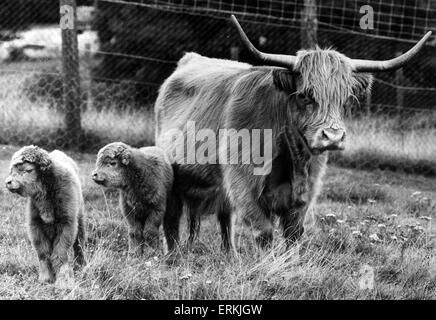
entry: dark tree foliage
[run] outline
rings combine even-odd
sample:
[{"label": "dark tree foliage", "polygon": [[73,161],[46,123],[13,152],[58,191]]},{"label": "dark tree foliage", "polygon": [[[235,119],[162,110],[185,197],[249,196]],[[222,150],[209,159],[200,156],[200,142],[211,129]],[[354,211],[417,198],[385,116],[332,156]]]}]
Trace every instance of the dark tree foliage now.
[{"label": "dark tree foliage", "polygon": [[[219,58],[230,58],[230,48],[235,45],[240,47],[239,60],[253,63],[239,44],[239,40],[233,26],[229,22],[229,14],[215,12],[211,14],[198,9],[207,4],[209,9],[231,12],[249,12],[257,16],[237,15],[252,42],[264,51],[275,53],[294,54],[301,48],[299,22],[303,1],[296,7],[294,0],[287,4],[283,2],[235,0],[210,1],[172,0],[173,5],[183,3],[186,9],[195,3],[197,10],[194,14],[188,12],[175,12],[132,5],[119,4],[97,1],[97,13],[94,27],[98,33],[101,44],[101,51],[147,57],[152,59],[138,59],[102,53],[100,63],[93,73],[96,79],[126,79],[138,82],[138,97],[150,102],[154,99],[156,90],[149,90],[151,82],[157,87],[172,71],[184,52],[194,51],[207,56]],[[351,57],[367,59],[385,59],[393,57],[399,51],[405,52],[412,44],[370,37],[374,34],[408,39],[411,34],[425,34],[424,25],[418,25],[424,21],[427,5],[425,0],[417,7],[417,0],[404,0],[404,6],[394,6],[390,28],[385,30],[379,25],[377,30],[367,32],[369,37],[351,33],[341,32],[328,26],[340,26],[345,29],[359,31],[360,7],[369,3],[365,1],[346,1],[344,6],[338,6],[335,0],[323,0],[318,10],[320,27],[317,35],[320,47],[333,47]],[[436,86],[436,57],[435,47],[426,47],[420,55],[421,59],[417,58],[415,63],[404,68],[404,74],[407,86]],[[382,12],[390,13],[392,9],[391,1],[372,2],[376,14]],[[381,79],[392,82],[395,76],[394,71],[377,75]],[[411,105],[416,104],[414,94],[423,94],[413,92],[406,97],[406,104]],[[285,27],[277,16],[278,12],[289,21],[295,21]],[[374,96],[386,95],[386,91],[380,93],[374,90]],[[391,90],[387,97],[395,97],[395,89]],[[172,63],[161,62],[160,60],[172,61]],[[139,2],[136,0],[127,0],[131,2]]]},{"label": "dark tree foliage", "polygon": [[[97,1],[97,13],[94,27],[98,32],[101,45],[101,51],[113,53],[120,53],[151,58],[150,60],[125,57],[121,57],[117,55],[103,54],[99,66],[94,71],[94,78],[99,79],[129,79],[146,84],[151,83],[158,85],[171,73],[175,66],[175,62],[180,59],[184,52],[194,51],[204,55],[219,58],[230,58],[230,46],[239,46],[239,40],[232,25],[229,21],[229,14],[222,14],[218,17],[176,12],[154,9],[131,5],[109,3],[102,1]],[[278,37],[277,32],[281,32],[280,28],[268,26],[265,19],[263,24],[244,23],[244,28],[256,44],[260,35],[268,39],[267,43],[261,47],[266,50],[290,53],[295,52],[299,47],[299,34],[297,29],[294,33],[286,33]],[[229,1],[223,0],[217,9],[226,10],[237,10],[238,5],[242,6],[247,5],[248,1]],[[147,95],[139,90],[138,96],[152,102],[154,95]],[[240,55],[241,60],[252,62],[246,56],[245,52],[241,50]],[[192,5],[195,1],[178,1],[186,6]],[[158,62],[151,59],[171,61],[172,63]],[[202,6],[202,1],[196,1],[197,7]],[[276,10],[282,9],[282,4],[277,4]],[[269,10],[264,10],[263,15],[267,15]],[[259,1],[267,3],[271,6],[271,1]],[[140,83],[139,89],[143,87]]]},{"label": "dark tree foliage", "polygon": [[[57,23],[59,20],[59,0],[0,0],[0,29],[21,30],[33,24],[46,24]],[[80,0],[76,2],[79,5],[90,5],[94,2],[91,0]]]},{"label": "dark tree foliage", "polygon": [[0,28],[18,30],[35,23],[55,23],[59,18],[59,4],[57,1],[49,0],[4,0],[0,2]]}]

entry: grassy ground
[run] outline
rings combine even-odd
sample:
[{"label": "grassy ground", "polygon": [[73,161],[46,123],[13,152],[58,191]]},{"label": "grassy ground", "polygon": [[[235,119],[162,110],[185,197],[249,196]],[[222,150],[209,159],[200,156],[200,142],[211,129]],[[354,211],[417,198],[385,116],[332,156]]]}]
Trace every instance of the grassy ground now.
[{"label": "grassy ground", "polygon": [[[29,96],[25,94],[25,79],[34,77],[33,69],[25,64],[19,63],[0,69],[0,143],[5,144],[23,145],[31,143],[52,148],[61,144],[62,130],[65,126],[65,116],[63,111],[53,106],[50,99],[33,95]],[[133,145],[149,145],[153,143],[154,137],[154,117],[151,111],[132,109],[120,111],[109,102],[100,109],[90,106],[81,113],[82,126],[85,136],[83,141],[79,141],[81,149],[96,150],[110,142],[122,140]],[[110,93],[110,87],[100,93],[103,97]],[[53,84],[47,81],[46,86],[48,92]],[[46,89],[41,83],[41,92]],[[18,71],[23,67],[27,72]],[[5,72],[9,69],[13,72]]]},{"label": "grassy ground", "polygon": [[336,153],[333,159],[335,163],[345,167],[365,169],[386,169],[436,177],[436,112],[429,110],[427,111],[414,111],[407,115],[376,115],[363,117],[352,120],[347,123],[347,146],[344,152]]},{"label": "grassy ground", "polygon": [[[26,234],[24,211],[25,200],[0,189],[0,298],[82,299],[202,299],[207,298],[228,299],[320,299],[384,299],[431,299],[436,297],[436,260],[434,219],[436,214],[436,145],[435,112],[427,111],[413,114],[405,120],[394,116],[362,117],[348,122],[348,144],[345,152],[336,153],[325,180],[325,187],[316,210],[319,216],[318,231],[306,237],[288,252],[284,250],[279,231],[273,249],[262,253],[253,244],[250,231],[238,226],[237,239],[240,256],[232,259],[219,252],[220,238],[214,217],[206,217],[202,225],[203,229],[192,253],[185,254],[177,266],[168,267],[161,252],[150,253],[142,259],[127,258],[126,224],[118,211],[116,193],[105,193],[88,179],[95,160],[90,154],[72,154],[81,167],[88,218],[89,243],[86,250],[88,265],[76,275],[76,287],[71,290],[61,290],[52,285],[40,285],[37,281],[37,259]],[[20,63],[4,66],[0,71],[0,143],[20,146],[33,143],[52,149],[60,137],[59,128],[64,128],[64,114],[43,100],[32,101],[23,92],[24,79],[32,75],[32,71],[53,67],[46,64]],[[109,104],[100,111],[90,105],[82,114],[82,125],[87,139],[81,143],[93,151],[109,142],[122,141],[139,146],[152,144],[154,130],[153,113],[143,110],[117,111]],[[5,178],[10,157],[15,148],[0,146],[0,183]],[[370,168],[371,172],[357,170]]]},{"label": "grassy ground", "polygon": [[[376,116],[369,116],[357,118],[347,121],[347,146],[345,152],[337,153],[330,159],[341,167],[364,169],[386,169],[436,177],[436,111],[427,111],[415,111],[406,116],[390,115],[382,113]],[[56,62],[30,63],[12,63],[0,69],[0,144],[24,145],[33,143],[51,149],[63,144],[63,129],[65,125],[65,116],[62,111],[54,107],[43,97],[39,97],[35,100],[29,99],[29,95],[24,92],[29,79],[38,80],[39,70],[50,70],[56,66]],[[83,135],[72,147],[82,151],[94,152],[107,143],[115,141],[123,141],[135,146],[153,145],[154,141],[154,116],[150,107],[141,109],[127,108],[119,111],[114,100],[125,100],[124,96],[117,97],[107,96],[115,89],[102,85],[101,92],[95,99],[104,99],[103,108],[95,108],[93,98],[88,99],[88,108],[81,113]],[[39,83],[42,91],[53,89],[53,83],[46,82],[45,73]]]},{"label": "grassy ground", "polygon": [[[220,244],[218,228],[214,217],[205,217],[200,237],[190,254],[184,254],[178,266],[166,266],[162,252],[152,252],[140,259],[127,257],[126,224],[118,211],[116,193],[104,192],[88,179],[95,160],[93,155],[71,154],[79,162],[84,186],[89,238],[86,253],[88,265],[76,274],[76,285],[73,289],[61,290],[52,285],[42,285],[37,282],[38,261],[26,234],[24,210],[25,200],[0,188],[0,298],[9,299],[436,299],[436,229],[434,222],[436,215],[436,180],[428,178],[389,172],[370,172],[330,167],[325,180],[325,187],[316,210],[320,218],[317,232],[306,237],[290,250],[285,251],[278,230],[274,247],[270,250],[263,252],[256,248],[248,230],[238,226],[236,241],[240,255],[230,260],[218,250]],[[15,147],[0,147],[0,181],[6,176],[9,159]]]}]

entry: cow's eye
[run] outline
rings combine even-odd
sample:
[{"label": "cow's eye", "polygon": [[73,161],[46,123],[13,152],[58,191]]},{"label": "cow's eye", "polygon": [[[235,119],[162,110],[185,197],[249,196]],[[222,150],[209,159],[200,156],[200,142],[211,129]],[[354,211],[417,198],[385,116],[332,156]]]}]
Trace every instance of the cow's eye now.
[{"label": "cow's eye", "polygon": [[298,93],[297,96],[297,98],[302,105],[309,105],[314,103],[313,99],[308,95],[303,93]]},{"label": "cow's eye", "polygon": [[112,166],[116,166],[117,165],[117,161],[110,161],[109,165]]},{"label": "cow's eye", "polygon": [[30,168],[29,169],[25,169],[26,174],[27,173],[29,173],[33,172],[34,169]]}]

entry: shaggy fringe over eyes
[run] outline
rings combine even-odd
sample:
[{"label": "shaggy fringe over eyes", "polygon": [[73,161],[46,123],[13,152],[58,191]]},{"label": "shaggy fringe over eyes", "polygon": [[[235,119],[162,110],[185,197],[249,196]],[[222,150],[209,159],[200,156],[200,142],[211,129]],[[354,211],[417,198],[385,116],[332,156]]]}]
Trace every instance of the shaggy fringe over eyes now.
[{"label": "shaggy fringe over eyes", "polygon": [[50,168],[52,163],[48,152],[43,149],[33,145],[29,145],[31,146],[26,146],[22,148],[13,155],[11,165],[12,166],[26,162],[32,163],[37,165],[40,170],[44,171]]},{"label": "shaggy fringe over eyes", "polygon": [[130,158],[130,150],[129,152],[130,147],[126,144],[121,142],[116,142],[108,144],[104,147],[98,152],[97,161],[98,164],[102,164],[106,158],[114,159],[118,159],[122,161],[122,162],[126,164],[129,162]]},{"label": "shaggy fringe over eyes", "polygon": [[[338,111],[329,109],[329,107],[334,106],[340,107],[344,105],[346,101],[353,93],[353,89],[357,84],[348,58],[342,54],[330,49],[324,50],[317,47],[313,50],[302,50],[297,53],[297,61],[294,70],[300,74],[301,88],[298,88],[300,92],[310,93],[315,101],[319,104],[321,115],[325,117],[329,113]],[[339,111],[339,108],[334,108]]]}]

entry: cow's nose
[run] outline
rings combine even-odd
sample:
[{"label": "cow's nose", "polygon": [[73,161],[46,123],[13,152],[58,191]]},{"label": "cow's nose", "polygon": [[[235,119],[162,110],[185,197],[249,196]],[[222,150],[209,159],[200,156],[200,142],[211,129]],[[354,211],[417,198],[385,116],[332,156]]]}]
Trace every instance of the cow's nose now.
[{"label": "cow's nose", "polygon": [[312,147],[314,151],[322,152],[326,150],[343,150],[345,143],[345,130],[338,128],[333,128],[324,128],[319,130],[314,140],[314,143]]},{"label": "cow's nose", "polygon": [[345,132],[343,129],[339,129],[327,128],[322,130],[322,138],[327,142],[332,145],[338,144],[341,142],[345,141]]},{"label": "cow's nose", "polygon": [[93,173],[92,171],[92,178],[95,183],[102,185],[104,184],[104,178],[103,178],[100,176],[98,174],[95,170]]}]

